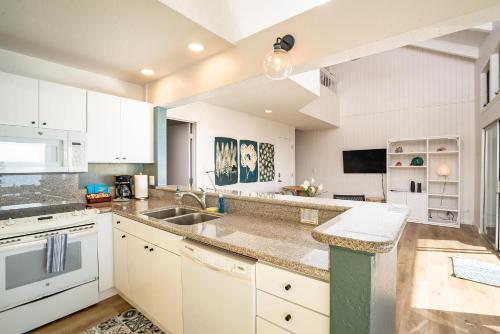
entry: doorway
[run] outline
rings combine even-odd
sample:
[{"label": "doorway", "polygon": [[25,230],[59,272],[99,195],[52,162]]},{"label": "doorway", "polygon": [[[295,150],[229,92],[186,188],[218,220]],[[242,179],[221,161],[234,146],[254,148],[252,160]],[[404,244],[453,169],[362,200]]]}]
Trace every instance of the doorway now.
[{"label": "doorway", "polygon": [[188,187],[191,189],[196,189],[195,154],[195,141],[196,123],[167,118],[167,185],[177,185],[181,187]]},{"label": "doorway", "polygon": [[499,250],[499,222],[498,218],[499,212],[499,191],[499,138],[500,126],[498,121],[483,129],[483,152],[484,162],[483,174],[482,227],[482,232],[487,240],[494,246],[496,250]]}]

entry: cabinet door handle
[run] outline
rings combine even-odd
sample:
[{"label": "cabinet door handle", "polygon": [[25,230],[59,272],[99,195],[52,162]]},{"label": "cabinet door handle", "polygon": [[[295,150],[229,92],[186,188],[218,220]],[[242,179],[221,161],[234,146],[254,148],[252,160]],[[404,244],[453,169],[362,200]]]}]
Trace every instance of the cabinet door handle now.
[{"label": "cabinet door handle", "polygon": [[42,125],[44,125],[44,126],[48,124],[45,122],[43,122]]},{"label": "cabinet door handle", "polygon": [[285,321],[289,322],[291,320],[292,316],[289,314],[287,314],[284,319],[285,319]]},{"label": "cabinet door handle", "polygon": [[120,157],[115,157],[116,160],[120,159],[118,158]]},{"label": "cabinet door handle", "polygon": [[123,160],[126,160],[126,157],[122,157]]},{"label": "cabinet door handle", "polygon": [[290,284],[286,284],[284,288],[285,288],[286,291],[289,291],[291,289],[291,285]]},{"label": "cabinet door handle", "polygon": [[144,246],[144,249],[148,249],[149,248],[146,244],[146,246]]},{"label": "cabinet door handle", "polygon": [[36,122],[35,121],[31,121],[31,124],[35,124]]},{"label": "cabinet door handle", "polygon": [[120,224],[121,222],[120,221],[116,221],[116,224]]},{"label": "cabinet door handle", "polygon": [[126,238],[126,235],[122,235],[121,238]]},{"label": "cabinet door handle", "polygon": [[150,248],[149,250],[151,253],[154,249],[155,248]]}]

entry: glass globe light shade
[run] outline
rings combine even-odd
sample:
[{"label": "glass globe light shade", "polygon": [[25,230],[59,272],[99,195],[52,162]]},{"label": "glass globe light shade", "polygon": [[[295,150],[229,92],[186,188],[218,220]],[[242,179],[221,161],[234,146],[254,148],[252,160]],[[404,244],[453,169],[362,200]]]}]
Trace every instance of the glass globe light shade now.
[{"label": "glass globe light shade", "polygon": [[291,58],[287,51],[280,48],[276,48],[265,56],[263,63],[263,67],[265,75],[269,78],[273,80],[282,80],[287,78],[292,72],[293,67],[291,62]]}]

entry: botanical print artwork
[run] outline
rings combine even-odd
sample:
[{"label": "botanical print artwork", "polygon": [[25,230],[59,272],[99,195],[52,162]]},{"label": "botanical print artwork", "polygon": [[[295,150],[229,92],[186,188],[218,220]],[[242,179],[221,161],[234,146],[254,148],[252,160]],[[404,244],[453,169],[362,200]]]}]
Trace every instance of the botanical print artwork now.
[{"label": "botanical print artwork", "polygon": [[214,158],[215,164],[215,183],[220,186],[234,184],[238,182],[238,162],[237,141],[236,139],[221,137],[215,137],[215,145],[214,150],[215,154]]},{"label": "botanical print artwork", "polygon": [[258,181],[258,151],[257,142],[253,141],[245,140],[240,140],[240,183],[250,183]]},{"label": "botanical print artwork", "polygon": [[268,182],[273,181],[275,177],[274,154],[274,145],[267,143],[259,143],[259,182]]}]

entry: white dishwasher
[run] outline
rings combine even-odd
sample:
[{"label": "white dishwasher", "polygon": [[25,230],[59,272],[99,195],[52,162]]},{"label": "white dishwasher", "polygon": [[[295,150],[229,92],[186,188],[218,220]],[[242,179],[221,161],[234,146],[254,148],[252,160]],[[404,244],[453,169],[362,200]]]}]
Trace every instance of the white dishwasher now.
[{"label": "white dishwasher", "polygon": [[184,240],[181,246],[183,307],[184,334],[205,334],[209,333],[226,334],[255,334],[256,303],[255,298],[255,260],[244,257],[193,242]]}]

